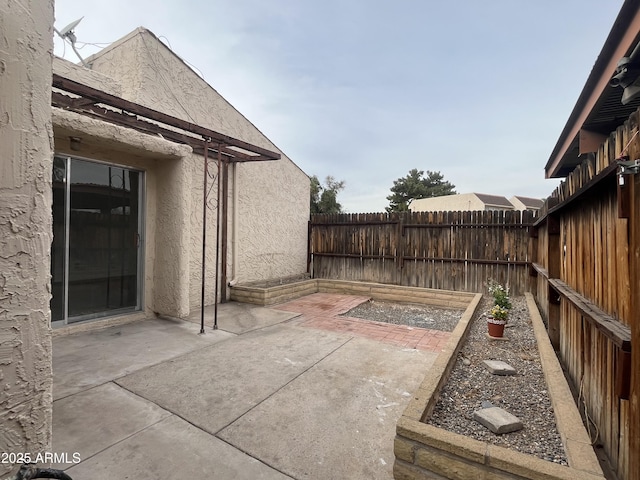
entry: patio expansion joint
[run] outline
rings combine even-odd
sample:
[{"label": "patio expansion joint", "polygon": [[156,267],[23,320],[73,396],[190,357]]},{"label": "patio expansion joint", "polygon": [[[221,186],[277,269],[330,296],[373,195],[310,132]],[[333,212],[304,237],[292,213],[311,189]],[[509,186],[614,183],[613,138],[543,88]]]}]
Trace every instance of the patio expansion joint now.
[{"label": "patio expansion joint", "polygon": [[155,363],[149,364],[128,372],[124,374],[110,379],[98,384],[92,385],[81,390],[70,393],[67,395],[53,399],[54,402],[68,398],[79,393],[85,392],[112,382],[118,385],[119,387],[124,388],[118,381],[119,380],[133,374],[159,365],[168,361],[172,361],[205,349],[213,347],[219,344],[235,338],[238,334],[233,334],[233,337],[230,337],[211,344],[201,346],[187,352],[181,353],[172,357],[162,359]]},{"label": "patio expansion joint", "polygon": [[[154,425],[173,416],[179,418],[195,428],[207,434],[212,436],[244,454],[290,478],[294,479],[296,478],[256,456],[219,436],[218,434],[237,421],[246,415],[311,369],[337,351],[351,341],[354,337],[350,337],[335,348],[291,379],[236,418],[215,432],[209,431],[194,423],[170,408],[162,407],[152,400],[139,393],[132,390],[117,382],[129,374],[120,377],[111,381],[119,387],[142,399],[155,405],[170,414],[170,415],[154,423]],[[104,449],[103,451],[119,443],[126,439],[123,439]],[[134,435],[143,431],[152,426],[150,425],[133,434]],[[209,346],[203,348],[211,347]]]},{"label": "patio expansion joint", "polygon": [[[98,455],[144,431],[154,426],[171,418],[174,414],[168,410],[161,407],[155,403],[128,389],[119,384],[113,380],[100,385],[95,386],[77,393],[82,393],[107,384],[112,383],[118,387],[148,402],[152,403],[157,407],[167,413],[167,415],[152,423],[142,428],[137,430],[91,455],[82,458],[80,464]],[[76,465],[72,465],[63,470],[67,470]],[[60,398],[55,401],[61,400]],[[64,398],[70,397],[68,396]]]},{"label": "patio expansion joint", "polygon": [[311,369],[353,340],[352,336],[312,364],[303,370],[270,394],[261,400],[255,405],[221,428],[215,433],[216,436],[231,425],[252,411],[264,402],[272,397]]},{"label": "patio expansion joint", "polygon": [[128,437],[117,442],[102,450],[102,451],[106,450],[139,433],[146,430],[152,426],[169,419],[172,417],[176,417],[187,423],[194,428],[229,445],[233,448],[253,458],[263,464],[288,476],[286,473],[282,472],[275,467],[267,463],[219,437],[216,434],[209,431],[196,424],[169,408],[162,407],[153,401],[142,395],[114,381],[119,387],[142,399],[155,405],[159,408],[169,413],[169,415],[129,436]]},{"label": "patio expansion joint", "polygon": [[[173,416],[179,418],[200,431],[212,436],[231,447],[289,478],[295,479],[296,478],[278,468],[276,465],[272,465],[258,457],[219,436],[222,431],[242,418],[288,385],[296,380],[331,355],[332,355],[351,341],[354,337],[350,337],[331,351],[302,371],[294,377],[257,403],[241,415],[237,417],[214,433],[207,430],[189,420],[170,408],[162,407],[150,399],[118,383],[118,380],[127,376],[127,374],[111,381],[121,388],[142,399],[155,405],[159,408],[169,413],[170,415],[155,422],[154,425],[167,419]],[[148,426],[129,436],[128,438],[141,432],[153,425]],[[102,450],[103,451],[125,440],[125,438]],[[96,455],[101,452],[97,452]]]},{"label": "patio expansion joint", "polygon": [[353,340],[353,336],[335,348],[304,370],[252,407],[216,432],[215,437],[243,453],[251,457],[290,478],[295,479],[296,477],[261,459],[255,456],[249,452],[219,436],[220,433],[233,424],[251,412],[256,408],[269,399],[310,370],[340,349]]},{"label": "patio expansion joint", "polygon": [[82,390],[70,393],[67,395],[57,398],[53,398],[53,403],[70,398],[78,394],[88,392],[96,388],[101,387],[110,383],[115,383],[115,379],[111,379],[99,384],[92,385]]},{"label": "patio expansion joint", "polygon": [[214,435],[215,438],[230,446],[232,448],[239,451],[248,456],[272,469],[289,478],[296,480],[295,477],[280,469],[278,467],[267,462],[249,452],[244,450],[222,438],[216,435]]}]

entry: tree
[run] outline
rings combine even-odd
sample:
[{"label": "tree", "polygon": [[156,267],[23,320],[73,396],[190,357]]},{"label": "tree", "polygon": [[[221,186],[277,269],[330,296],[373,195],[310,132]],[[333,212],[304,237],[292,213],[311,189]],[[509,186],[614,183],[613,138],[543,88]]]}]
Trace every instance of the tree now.
[{"label": "tree", "polygon": [[331,214],[343,212],[341,204],[337,200],[337,196],[340,191],[344,189],[345,181],[336,181],[332,175],[325,178],[325,186],[321,184],[317,176],[313,175],[310,179],[311,183],[310,196],[311,194],[311,213],[327,213]]},{"label": "tree", "polygon": [[427,171],[426,177],[423,170],[412,169],[407,176],[394,180],[391,189],[392,194],[386,197],[390,204],[386,209],[388,213],[395,212],[408,211],[410,205],[413,200],[417,199],[434,197],[455,194],[454,185],[447,181],[444,181],[443,176],[440,172]]}]

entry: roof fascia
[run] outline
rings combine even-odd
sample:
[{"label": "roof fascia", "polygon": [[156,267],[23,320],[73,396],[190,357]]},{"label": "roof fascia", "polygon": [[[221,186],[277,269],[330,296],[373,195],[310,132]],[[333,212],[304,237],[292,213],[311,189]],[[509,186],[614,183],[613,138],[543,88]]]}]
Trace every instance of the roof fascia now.
[{"label": "roof fascia", "polygon": [[578,135],[584,123],[603,93],[609,86],[609,82],[615,71],[619,59],[629,53],[635,45],[636,39],[640,30],[640,6],[636,0],[626,0],[621,9],[576,103],[545,167],[545,178],[555,178],[560,169],[563,158]]}]

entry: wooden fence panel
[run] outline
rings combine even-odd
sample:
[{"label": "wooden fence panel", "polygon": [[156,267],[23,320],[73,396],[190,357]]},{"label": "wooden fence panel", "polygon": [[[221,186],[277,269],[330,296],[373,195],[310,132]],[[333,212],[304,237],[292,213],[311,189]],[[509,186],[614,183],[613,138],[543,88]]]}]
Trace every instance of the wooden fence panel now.
[{"label": "wooden fence panel", "polygon": [[[550,338],[554,316],[558,323],[557,345],[562,362],[579,395],[579,403],[588,417],[593,441],[601,444],[618,479],[639,478],[638,472],[631,472],[630,463],[640,455],[637,443],[630,437],[638,428],[639,407],[629,400],[631,391],[640,388],[632,379],[632,363],[637,361],[636,345],[632,345],[632,332],[637,331],[638,314],[631,305],[637,305],[638,283],[631,267],[634,259],[631,248],[639,251],[637,237],[632,236],[640,220],[632,207],[638,198],[625,191],[629,182],[639,182],[632,176],[616,175],[624,152],[634,159],[640,157],[640,139],[638,135],[638,115],[636,111],[625,124],[612,133],[597,153],[575,169],[547,201],[534,227],[533,265],[537,275],[534,289],[537,302],[549,326]],[[560,298],[560,306],[555,303]]]},{"label": "wooden fence panel", "polygon": [[399,214],[313,215],[310,224],[310,242],[311,272],[314,277],[367,281],[428,288],[480,292],[486,291],[486,281],[490,279],[508,284],[514,293],[519,295],[529,290],[529,234],[535,215],[529,212],[508,212],[479,211],[475,212],[411,212]]}]

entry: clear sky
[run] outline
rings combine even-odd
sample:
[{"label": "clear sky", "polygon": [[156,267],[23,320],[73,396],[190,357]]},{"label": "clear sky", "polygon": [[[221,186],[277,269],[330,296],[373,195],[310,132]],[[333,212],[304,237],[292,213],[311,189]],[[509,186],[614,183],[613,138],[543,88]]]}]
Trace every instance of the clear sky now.
[{"label": "clear sky", "polygon": [[[112,42],[141,25],[151,30],[204,77],[206,81],[260,129],[307,174],[344,180],[347,188],[337,197],[348,213],[384,211],[393,181],[414,169],[438,171],[462,193],[473,192],[508,196],[519,195],[542,198],[550,195],[559,181],[544,179],[544,167],[622,5],[622,0],[321,0],[56,0],[56,27],[60,29],[84,15],[75,31],[82,56],[86,57]],[[72,51],[56,38],[55,54],[77,62]]]}]

